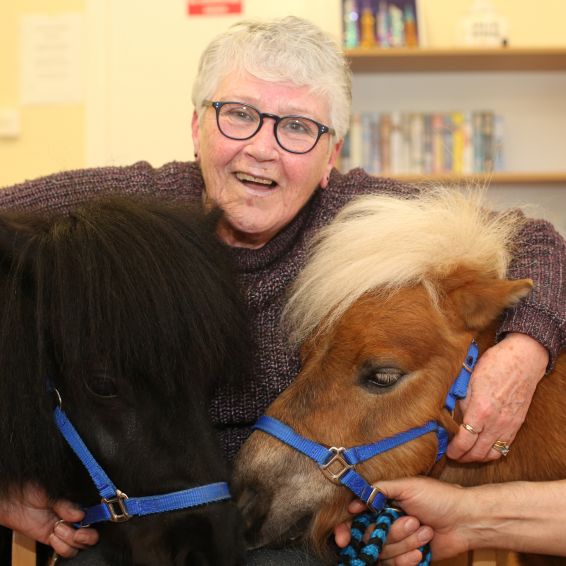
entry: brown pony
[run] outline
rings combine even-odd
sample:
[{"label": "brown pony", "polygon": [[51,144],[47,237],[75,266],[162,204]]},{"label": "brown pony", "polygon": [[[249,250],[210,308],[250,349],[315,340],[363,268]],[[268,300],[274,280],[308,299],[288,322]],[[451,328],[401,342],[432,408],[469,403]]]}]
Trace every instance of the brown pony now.
[{"label": "brown pony", "polygon": [[[478,194],[465,195],[451,188],[423,192],[416,200],[369,195],[353,202],[320,234],[307,265],[294,286],[285,314],[294,342],[302,344],[302,369],[295,381],[270,407],[266,414],[284,422],[300,434],[325,446],[350,447],[371,443],[435,420],[452,434],[458,430],[458,422],[444,406],[445,398],[465,359],[471,341],[476,338],[481,352],[493,344],[499,315],[531,292],[531,280],[505,280],[514,238],[523,222],[519,214],[494,215],[486,211]],[[254,546],[281,543],[301,534],[318,549],[324,549],[332,527],[349,517],[345,509],[352,495],[346,488],[329,481],[313,461],[262,431],[255,431],[242,449],[236,468],[236,488]],[[369,482],[427,473],[463,485],[520,480],[551,480],[565,477],[566,453],[563,434],[566,429],[565,402],[560,395],[566,385],[566,358],[561,356],[552,374],[541,380],[527,417],[507,457],[485,464],[461,465],[444,460],[435,465],[437,438],[433,432],[379,455],[356,467]]]}]

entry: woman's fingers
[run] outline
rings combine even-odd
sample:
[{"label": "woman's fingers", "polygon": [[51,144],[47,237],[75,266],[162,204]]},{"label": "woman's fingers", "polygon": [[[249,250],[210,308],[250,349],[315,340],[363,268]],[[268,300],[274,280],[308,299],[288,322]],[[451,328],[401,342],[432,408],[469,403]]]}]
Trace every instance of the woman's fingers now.
[{"label": "woman's fingers", "polygon": [[351,537],[351,521],[341,523],[335,527],[334,531],[335,541],[336,545],[340,548],[344,548],[350,543]]},{"label": "woman's fingers", "polygon": [[[392,525],[387,542],[383,549],[381,556],[383,560],[391,559],[395,558],[395,565],[398,566],[405,563],[409,564],[412,559],[418,555],[414,551],[431,541],[434,534],[433,530],[427,526],[421,526],[419,522],[416,518],[407,516],[399,519]],[[397,560],[403,556],[406,557],[401,561]],[[404,561],[409,559],[409,563]],[[421,551],[418,551],[419,556]]]}]

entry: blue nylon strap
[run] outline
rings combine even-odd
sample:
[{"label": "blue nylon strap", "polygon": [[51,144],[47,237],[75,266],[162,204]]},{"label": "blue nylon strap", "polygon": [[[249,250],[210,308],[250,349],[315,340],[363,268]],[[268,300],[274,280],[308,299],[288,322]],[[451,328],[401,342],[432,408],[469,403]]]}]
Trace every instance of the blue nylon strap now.
[{"label": "blue nylon strap", "polygon": [[[219,501],[231,498],[227,482],[220,482],[160,495],[132,498],[120,497],[117,489],[86,446],[63,410],[58,405],[54,412],[55,421],[60,432],[85,467],[102,498],[115,501],[111,506],[115,513],[122,515],[122,505],[128,516],[140,516],[182,509]],[[109,505],[104,502],[85,509],[85,518],[75,526],[80,527],[113,520]]]},{"label": "blue nylon strap", "polygon": [[[206,485],[161,495],[150,496],[124,499],[122,503],[128,515],[133,516],[142,516],[164,512],[184,509],[218,501],[231,499],[229,488],[225,481]],[[79,526],[85,526],[111,520],[111,514],[106,504],[102,503],[85,509],[85,516]]]},{"label": "blue nylon strap", "polygon": [[65,413],[58,405],[54,412],[55,421],[62,435],[85,467],[101,496],[108,499],[116,496],[116,488],[84,443]]},{"label": "blue nylon strap", "polygon": [[479,349],[474,339],[470,345],[466,357],[466,359],[460,371],[448,393],[445,402],[445,406],[450,412],[454,411],[457,400],[462,399],[466,397],[470,378],[479,356]]},{"label": "blue nylon strap", "polygon": [[[368,503],[370,498],[375,491],[373,486],[354,469],[350,469],[340,478],[340,482],[351,491],[360,499],[366,503]],[[385,506],[387,499],[379,490],[371,503],[371,509],[376,512],[379,512]]]},{"label": "blue nylon strap", "polygon": [[324,464],[328,460],[332,453],[329,449],[296,433],[292,428],[278,420],[265,415],[259,418],[252,428],[261,430],[277,438],[313,460],[320,465]]},{"label": "blue nylon strap", "polygon": [[[438,447],[437,460],[444,454],[448,438],[447,431],[434,421],[430,421],[421,427],[417,427],[369,445],[362,445],[345,450],[342,454],[345,461],[352,466],[370,459],[379,454],[394,448],[431,432],[436,432],[438,439]],[[253,428],[267,433],[300,452],[311,459],[320,466],[326,463],[335,453],[323,446],[300,435],[287,425],[274,418],[264,415],[258,419]],[[353,468],[349,468],[338,480],[362,500],[366,502],[374,492],[374,487]],[[385,503],[385,498],[378,492],[371,505],[374,510],[379,511]]]},{"label": "blue nylon strap", "polygon": [[430,432],[436,431],[439,425],[433,421],[428,421],[424,426],[413,428],[390,437],[383,439],[372,444],[362,445],[345,450],[344,455],[351,464],[356,464],[367,460],[381,453],[392,449],[413,440]]}]

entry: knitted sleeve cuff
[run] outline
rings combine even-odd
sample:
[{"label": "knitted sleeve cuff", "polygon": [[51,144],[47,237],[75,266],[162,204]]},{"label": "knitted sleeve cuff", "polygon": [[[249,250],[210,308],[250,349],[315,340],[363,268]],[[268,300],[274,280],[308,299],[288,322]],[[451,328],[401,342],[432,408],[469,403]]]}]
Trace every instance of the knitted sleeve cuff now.
[{"label": "knitted sleeve cuff", "polygon": [[552,370],[562,347],[564,340],[564,329],[561,328],[561,322],[556,315],[537,305],[523,303],[517,307],[506,312],[497,333],[496,339],[499,341],[505,337],[505,335],[511,332],[517,332],[525,334],[535,339],[547,349],[549,353],[549,362],[547,368],[547,373]]}]

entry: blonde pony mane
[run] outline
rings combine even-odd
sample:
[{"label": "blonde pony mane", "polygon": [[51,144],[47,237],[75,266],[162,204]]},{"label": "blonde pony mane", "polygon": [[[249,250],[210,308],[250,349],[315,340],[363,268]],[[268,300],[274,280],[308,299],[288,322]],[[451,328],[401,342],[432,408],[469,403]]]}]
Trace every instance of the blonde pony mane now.
[{"label": "blonde pony mane", "polygon": [[315,332],[326,332],[356,300],[366,293],[382,293],[388,295],[403,287],[421,284],[428,290],[433,300],[438,299],[435,281],[447,275],[463,263],[477,267],[487,275],[500,278],[505,276],[510,258],[511,243],[521,222],[521,214],[515,211],[495,215],[485,208],[484,189],[471,189],[461,192],[453,187],[424,188],[415,198],[397,198],[389,196],[371,195],[356,198],[340,211],[333,222],[321,230],[315,239],[305,267],[294,284],[282,317],[293,343],[301,343]]}]

